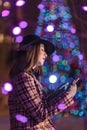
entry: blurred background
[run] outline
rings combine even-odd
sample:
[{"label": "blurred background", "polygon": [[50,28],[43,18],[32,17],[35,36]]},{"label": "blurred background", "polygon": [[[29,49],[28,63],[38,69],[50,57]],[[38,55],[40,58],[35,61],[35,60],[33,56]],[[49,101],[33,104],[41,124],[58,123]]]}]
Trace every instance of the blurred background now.
[{"label": "blurred background", "polygon": [[[81,80],[79,86],[78,92],[75,98],[76,104],[71,108],[64,113],[61,114],[54,118],[54,122],[58,130],[79,130],[77,129],[83,130],[87,130],[86,121],[87,123],[87,0],[16,0],[18,1],[12,0],[0,0],[0,130],[9,130],[9,121],[8,102],[7,104],[8,98],[8,92],[11,91],[11,87],[12,87],[9,82],[9,73],[10,67],[7,63],[7,58],[9,54],[11,46],[14,44],[14,40],[16,43],[17,47],[18,46],[22,40],[25,35],[29,34],[34,33],[42,37],[51,41],[56,45],[58,49],[58,53],[56,53],[51,57],[51,61],[50,63],[46,63],[43,69],[44,73],[42,81],[45,86],[49,85],[50,90],[51,89],[55,89],[55,87],[62,84],[68,82],[66,81],[71,81],[78,76],[80,76]],[[49,79],[46,78],[49,77]],[[54,86],[51,85],[54,84]],[[43,80],[46,79],[48,80]],[[64,125],[59,125],[62,124]]]}]

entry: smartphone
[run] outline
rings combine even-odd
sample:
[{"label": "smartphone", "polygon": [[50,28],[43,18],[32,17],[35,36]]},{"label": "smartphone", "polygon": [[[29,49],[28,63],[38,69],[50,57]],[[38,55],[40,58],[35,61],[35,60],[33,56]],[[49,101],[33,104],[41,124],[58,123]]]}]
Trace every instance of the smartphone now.
[{"label": "smartphone", "polygon": [[79,77],[75,79],[74,79],[72,83],[72,85],[77,84],[80,79]]},{"label": "smartphone", "polygon": [[79,84],[81,81],[79,77],[78,77],[74,79],[73,79],[70,81],[63,84],[57,89],[61,90],[60,89],[64,90],[62,89],[66,90],[70,88],[70,86],[76,84],[78,88],[80,85]]}]

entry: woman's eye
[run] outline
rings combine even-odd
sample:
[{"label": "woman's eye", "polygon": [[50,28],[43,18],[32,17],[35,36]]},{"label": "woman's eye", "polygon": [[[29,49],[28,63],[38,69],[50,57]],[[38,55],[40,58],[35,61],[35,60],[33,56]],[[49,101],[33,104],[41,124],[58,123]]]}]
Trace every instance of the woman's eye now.
[{"label": "woman's eye", "polygon": [[44,48],[40,49],[43,51],[44,51]]}]

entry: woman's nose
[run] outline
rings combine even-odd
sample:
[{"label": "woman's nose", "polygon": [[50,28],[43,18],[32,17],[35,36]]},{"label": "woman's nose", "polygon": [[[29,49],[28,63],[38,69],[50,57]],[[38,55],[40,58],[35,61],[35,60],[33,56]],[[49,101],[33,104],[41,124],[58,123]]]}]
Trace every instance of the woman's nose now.
[{"label": "woman's nose", "polygon": [[45,56],[47,59],[47,53],[45,51]]}]

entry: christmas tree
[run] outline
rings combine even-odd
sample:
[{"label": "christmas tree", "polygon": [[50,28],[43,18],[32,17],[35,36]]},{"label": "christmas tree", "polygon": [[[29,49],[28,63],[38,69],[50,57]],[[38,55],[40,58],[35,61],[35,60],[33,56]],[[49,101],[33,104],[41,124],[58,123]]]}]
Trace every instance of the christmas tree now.
[{"label": "christmas tree", "polygon": [[[76,31],[74,23],[72,21],[72,16],[70,12],[70,8],[68,7],[67,0],[42,0],[42,1],[38,6],[39,10],[40,8],[40,13],[38,19],[38,25],[35,31],[35,33],[43,38],[48,40],[52,42],[55,46],[56,47],[56,51],[51,55],[51,58],[49,62],[48,59],[43,68],[43,75],[42,82],[45,86],[45,90],[47,91],[47,87],[51,90],[55,90],[61,86],[62,85],[67,88],[67,84],[65,83],[72,83],[72,82],[75,78],[79,77],[80,79],[77,85],[78,86],[78,90],[76,95],[75,98],[75,102],[73,106],[66,110],[66,111],[68,114],[72,114],[76,116],[82,116],[87,115],[87,71],[87,63],[84,56],[84,53],[80,51],[79,46],[79,39],[76,34]],[[65,85],[65,86],[63,85],[64,83]]]}]

